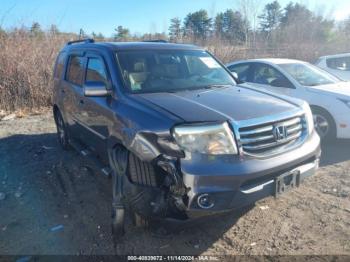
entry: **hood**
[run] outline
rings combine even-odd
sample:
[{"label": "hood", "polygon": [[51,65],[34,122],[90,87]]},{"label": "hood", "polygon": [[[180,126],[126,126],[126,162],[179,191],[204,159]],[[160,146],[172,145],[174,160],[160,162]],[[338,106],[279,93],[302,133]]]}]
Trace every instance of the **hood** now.
[{"label": "hood", "polygon": [[350,82],[338,82],[340,83],[325,85],[317,86],[307,87],[308,90],[312,92],[324,92],[328,94],[331,94],[337,97],[341,97],[340,98],[345,96],[349,98],[350,98]]},{"label": "hood", "polygon": [[146,100],[151,103],[188,122],[211,121],[222,121],[231,120],[238,121],[263,117],[295,110],[298,106],[276,96],[270,95],[240,86],[233,86],[225,88],[218,88],[207,90],[198,90],[184,91],[173,93],[156,93],[140,94],[134,95],[142,100]]}]

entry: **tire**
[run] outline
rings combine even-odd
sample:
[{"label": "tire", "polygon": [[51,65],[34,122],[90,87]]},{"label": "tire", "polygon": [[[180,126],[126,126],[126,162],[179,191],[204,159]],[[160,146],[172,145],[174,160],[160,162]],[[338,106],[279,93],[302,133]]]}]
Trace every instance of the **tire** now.
[{"label": "tire", "polygon": [[335,140],[336,136],[336,126],[334,121],[332,117],[326,110],[319,108],[312,108],[313,117],[314,121],[315,128],[320,137],[322,142],[329,142]]},{"label": "tire", "polygon": [[55,109],[54,115],[57,131],[58,142],[64,150],[68,150],[70,149],[68,132],[64,121],[62,115],[58,109],[56,111]]}]

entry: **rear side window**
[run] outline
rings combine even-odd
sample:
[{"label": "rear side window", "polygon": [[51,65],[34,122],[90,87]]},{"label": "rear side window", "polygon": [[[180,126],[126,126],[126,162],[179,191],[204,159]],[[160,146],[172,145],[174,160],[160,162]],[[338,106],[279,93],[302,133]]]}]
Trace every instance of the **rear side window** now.
[{"label": "rear side window", "polygon": [[83,57],[82,57],[74,55],[70,56],[67,72],[66,76],[66,80],[73,84],[81,86],[82,85],[82,81],[84,69],[84,61]]},{"label": "rear side window", "polygon": [[346,56],[344,57],[334,58],[330,58],[326,60],[327,65],[329,68],[344,71],[350,71],[350,56]]},{"label": "rear side window", "polygon": [[54,76],[56,78],[60,78],[62,75],[63,70],[64,66],[64,62],[66,57],[66,55],[63,51],[62,53],[60,53],[57,59],[56,64]]},{"label": "rear side window", "polygon": [[104,62],[101,59],[97,58],[89,58],[88,61],[86,77],[86,82],[93,81],[103,82],[103,83],[107,84],[107,74],[105,68]]}]

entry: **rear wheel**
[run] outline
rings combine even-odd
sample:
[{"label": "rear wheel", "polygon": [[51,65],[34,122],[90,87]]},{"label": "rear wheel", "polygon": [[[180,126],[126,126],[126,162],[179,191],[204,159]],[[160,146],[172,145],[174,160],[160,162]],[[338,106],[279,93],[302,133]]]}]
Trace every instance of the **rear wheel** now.
[{"label": "rear wheel", "polygon": [[313,117],[314,121],[315,129],[319,135],[322,141],[325,142],[330,141],[335,139],[336,135],[336,126],[334,121],[331,115],[326,111],[322,109],[318,108],[312,108]]},{"label": "rear wheel", "polygon": [[68,150],[70,148],[68,134],[65,122],[64,121],[62,115],[58,109],[54,113],[57,130],[57,134],[59,143],[64,150]]}]

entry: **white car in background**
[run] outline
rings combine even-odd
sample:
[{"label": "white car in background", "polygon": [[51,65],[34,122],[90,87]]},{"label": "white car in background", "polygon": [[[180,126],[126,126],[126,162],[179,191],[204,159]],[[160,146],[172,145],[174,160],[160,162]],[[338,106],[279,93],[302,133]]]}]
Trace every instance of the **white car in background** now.
[{"label": "white car in background", "polygon": [[345,81],[350,81],[350,53],[346,53],[348,54],[341,54],[325,56],[319,58],[315,65],[323,69],[332,74]]},{"label": "white car in background", "polygon": [[241,82],[254,83],[255,88],[259,88],[273,92],[302,99],[309,103],[313,112],[315,127],[320,136],[324,140],[331,140],[334,138],[350,138],[350,82],[345,82],[317,67],[308,63],[296,60],[286,59],[256,59],[234,62],[227,65],[228,69],[236,75]]}]

